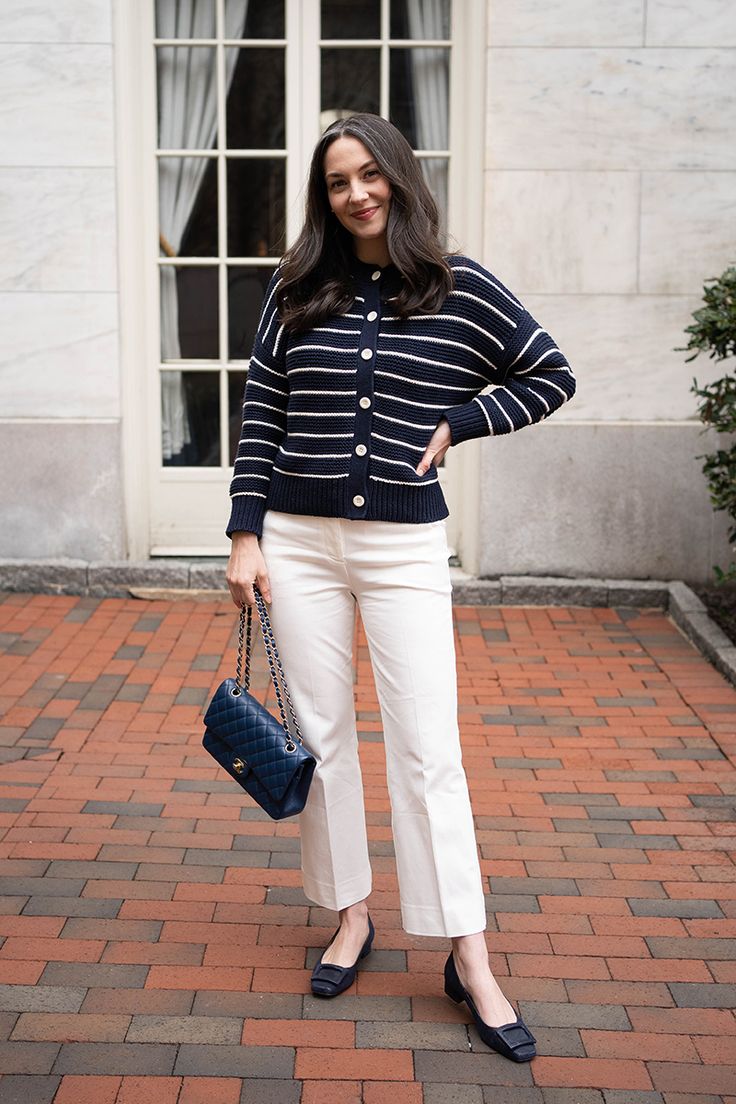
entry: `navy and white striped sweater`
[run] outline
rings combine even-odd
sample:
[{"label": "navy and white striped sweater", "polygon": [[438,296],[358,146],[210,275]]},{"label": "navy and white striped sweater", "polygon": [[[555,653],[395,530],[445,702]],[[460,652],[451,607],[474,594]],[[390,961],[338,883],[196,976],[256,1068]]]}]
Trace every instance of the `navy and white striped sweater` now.
[{"label": "navy and white striped sweater", "polygon": [[246,530],[261,536],[266,509],[313,515],[421,523],[449,516],[434,464],[420,477],[415,470],[441,417],[449,421],[453,446],[472,438],[509,433],[546,418],[575,394],[575,377],[555,342],[521,303],[489,270],[465,255],[449,255],[456,283],[436,315],[414,315],[402,321],[391,310],[402,277],[393,264],[382,267],[355,259],[350,263],[357,293],[348,311],[307,332],[291,335],[280,323],[274,298],[280,275],[277,269],[267,287],[244,392],[242,431],[230,489],[231,515],[225,533]]}]

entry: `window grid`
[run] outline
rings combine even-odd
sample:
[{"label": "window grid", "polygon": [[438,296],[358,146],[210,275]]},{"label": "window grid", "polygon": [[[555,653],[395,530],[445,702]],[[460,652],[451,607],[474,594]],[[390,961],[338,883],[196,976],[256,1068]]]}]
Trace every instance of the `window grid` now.
[{"label": "window grid", "polygon": [[[215,0],[215,38],[166,38],[154,37],[152,41],[155,58],[161,47],[183,48],[208,47],[215,49],[216,111],[216,144],[215,149],[157,148],[155,152],[157,162],[166,157],[201,158],[217,162],[217,251],[211,256],[161,256],[157,258],[159,267],[217,268],[218,278],[217,324],[218,328],[218,357],[203,359],[180,358],[164,361],[159,347],[158,361],[159,373],[189,371],[218,374],[220,465],[206,469],[211,472],[230,468],[229,425],[229,377],[232,370],[243,371],[248,362],[231,358],[229,346],[229,269],[238,265],[274,267],[280,258],[271,256],[228,256],[228,241],[227,163],[229,159],[287,159],[287,149],[227,148],[227,96],[225,54],[227,49],[268,48],[286,48],[287,38],[272,38],[232,39],[224,37],[225,17],[225,0]],[[188,468],[182,467],[178,473],[183,474]]]},{"label": "window grid", "polygon": [[[216,148],[210,150],[156,148],[156,161],[166,157],[206,158],[217,162],[217,194],[218,198],[217,253],[211,257],[193,256],[161,256],[157,258],[159,266],[218,268],[218,358],[163,360],[159,349],[159,372],[193,370],[219,374],[220,424],[220,468],[229,468],[228,376],[231,370],[247,370],[247,360],[233,360],[229,354],[229,320],[228,269],[235,266],[274,267],[280,258],[276,256],[228,256],[227,163],[228,159],[280,159],[287,161],[289,156],[290,116],[286,114],[287,148],[249,149],[227,148],[225,53],[226,49],[280,48],[289,53],[289,25],[287,16],[287,38],[232,39],[223,37],[225,22],[225,0],[215,0],[216,38],[153,38],[154,55],[162,47],[210,47],[215,49],[217,96]],[[380,114],[388,119],[390,110],[390,50],[395,49],[448,48],[451,68],[453,39],[397,39],[390,36],[390,0],[381,0],[381,38],[318,38],[321,65],[321,49],[380,49]],[[417,159],[442,158],[447,161],[449,175],[451,148],[413,150]],[[291,78],[287,65],[286,82]]]}]

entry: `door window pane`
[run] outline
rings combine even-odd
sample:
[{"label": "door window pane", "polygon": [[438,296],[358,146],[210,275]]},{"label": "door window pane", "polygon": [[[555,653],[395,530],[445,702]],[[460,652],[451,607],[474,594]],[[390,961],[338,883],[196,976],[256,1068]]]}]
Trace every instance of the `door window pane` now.
[{"label": "door window pane", "polygon": [[229,359],[234,360],[245,360],[251,357],[258,322],[266,289],[275,269],[270,267],[250,266],[231,266],[228,271],[229,323]]},{"label": "door window pane", "polygon": [[[256,38],[283,38],[285,34],[285,13],[284,0],[248,0],[246,22],[242,37],[247,39]],[[231,9],[242,10],[243,0],[226,0],[226,12],[230,13]]]},{"label": "door window pane", "polygon": [[390,117],[415,149],[448,149],[449,50],[444,48],[418,48],[393,48],[390,53]]},{"label": "door window pane", "polygon": [[392,39],[450,39],[450,0],[391,0],[390,9],[390,34]]},{"label": "door window pane", "polygon": [[283,48],[244,47],[233,51],[237,56],[227,101],[227,145],[229,149],[282,149],[285,145],[285,52]]},{"label": "door window pane", "polygon": [[164,149],[211,149],[216,131],[216,53],[213,47],[177,47],[157,47],[158,135],[158,147]]},{"label": "door window pane", "polygon": [[326,126],[333,117],[338,118],[347,113],[360,112],[380,113],[380,50],[367,48],[323,48],[322,53],[321,92],[321,111],[328,114]]},{"label": "door window pane", "polygon": [[380,0],[321,0],[321,37],[327,39],[362,39],[371,38],[375,39],[380,37]]},{"label": "door window pane", "polygon": [[218,328],[218,273],[216,267],[166,265],[161,267],[161,335],[163,360],[217,359],[219,355]]},{"label": "door window pane", "polygon": [[162,457],[163,466],[200,466],[211,467],[220,465],[219,418],[219,372],[163,371],[161,375]]},{"label": "door window pane", "polygon": [[277,255],[285,250],[285,162],[281,160],[266,160],[247,158],[229,159],[227,166],[228,220],[228,255],[236,257]]},{"label": "door window pane", "polygon": [[[245,23],[244,39],[283,39],[286,33],[286,26],[284,16],[284,0],[248,0],[248,12]],[[225,10],[232,7],[242,6],[244,0],[225,0]]]},{"label": "door window pane", "polygon": [[155,21],[156,37],[161,38],[194,39],[215,37],[216,23],[215,0],[199,0],[195,3],[182,4],[176,0],[156,0],[155,11]]},{"label": "door window pane", "polygon": [[[172,158],[159,158],[159,242],[162,254],[169,257],[184,256],[217,256],[217,207],[216,162],[209,158]],[[193,223],[194,232],[187,233]],[[206,202],[200,202],[206,194]]]}]

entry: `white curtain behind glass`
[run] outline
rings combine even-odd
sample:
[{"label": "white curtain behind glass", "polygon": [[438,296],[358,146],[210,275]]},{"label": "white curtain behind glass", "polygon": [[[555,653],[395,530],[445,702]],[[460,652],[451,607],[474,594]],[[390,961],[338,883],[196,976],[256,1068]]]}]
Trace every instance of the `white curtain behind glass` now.
[{"label": "white curtain behind glass", "polygon": [[[217,87],[214,47],[161,47],[159,54],[159,124],[161,148],[209,150],[213,146],[217,128]],[[177,255],[208,161],[205,157],[167,159],[162,162],[159,181],[160,228],[173,255]],[[166,461],[177,455],[191,440],[181,371],[161,372],[162,400],[162,456]],[[212,0],[159,0],[157,15],[159,37],[173,39],[211,37]],[[173,267],[161,266],[161,319],[162,353],[165,360],[180,359],[176,273]],[[225,38],[242,39],[249,0],[230,0],[225,9]],[[239,52],[235,47],[225,50],[225,89],[229,89]]]},{"label": "white curtain behind glass", "polygon": [[[438,47],[411,49],[413,87],[417,135],[417,149],[445,149],[448,143],[448,118],[447,49]],[[407,0],[407,12],[410,37],[414,39],[441,39],[445,38],[443,13],[446,0]],[[440,202],[445,192],[445,160],[420,159],[427,183]]]}]

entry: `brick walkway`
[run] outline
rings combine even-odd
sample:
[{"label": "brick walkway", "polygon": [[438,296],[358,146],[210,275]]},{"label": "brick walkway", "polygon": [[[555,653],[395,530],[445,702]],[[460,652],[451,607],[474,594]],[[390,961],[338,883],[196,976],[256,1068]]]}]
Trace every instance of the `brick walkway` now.
[{"label": "brick walkway", "polygon": [[[334,927],[334,915],[309,905],[301,893],[296,826],[266,820],[215,767],[201,749],[201,707],[234,664],[234,609],[228,602],[160,601],[0,595],[0,701],[5,711],[0,730],[0,866],[3,876],[0,969],[0,1104],[297,1104],[736,1104],[736,986],[735,767],[736,694],[660,612],[615,609],[458,607],[456,611],[462,734],[488,894],[489,940],[495,970],[539,1039],[539,1058],[517,1067],[483,1048],[465,1014],[443,996],[440,982],[446,942],[407,936],[400,928],[379,720],[364,637],[358,637],[357,696],[375,878],[371,909],[377,928],[376,947],[352,992],[326,1003],[307,996],[310,965]],[[266,688],[265,667],[259,662],[256,687]]]}]

